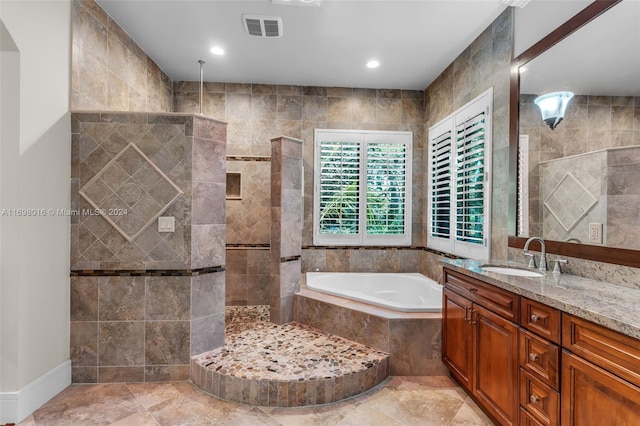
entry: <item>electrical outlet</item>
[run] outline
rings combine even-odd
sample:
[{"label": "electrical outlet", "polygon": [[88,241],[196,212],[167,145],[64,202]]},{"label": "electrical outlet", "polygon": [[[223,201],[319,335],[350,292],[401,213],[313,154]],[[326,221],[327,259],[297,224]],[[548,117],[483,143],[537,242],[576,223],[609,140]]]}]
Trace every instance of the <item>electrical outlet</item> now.
[{"label": "electrical outlet", "polygon": [[588,242],[598,244],[602,244],[603,240],[602,239],[602,232],[603,228],[602,223],[589,223],[589,227]]}]

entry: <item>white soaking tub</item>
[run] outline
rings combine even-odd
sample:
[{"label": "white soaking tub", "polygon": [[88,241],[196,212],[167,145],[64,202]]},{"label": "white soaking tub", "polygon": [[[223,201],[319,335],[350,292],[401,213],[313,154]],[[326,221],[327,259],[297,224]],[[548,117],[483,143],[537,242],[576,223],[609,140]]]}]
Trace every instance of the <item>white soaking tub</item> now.
[{"label": "white soaking tub", "polygon": [[308,289],[378,306],[402,312],[441,312],[442,306],[442,286],[433,280],[419,273],[352,273],[330,272],[306,272],[306,284]]}]

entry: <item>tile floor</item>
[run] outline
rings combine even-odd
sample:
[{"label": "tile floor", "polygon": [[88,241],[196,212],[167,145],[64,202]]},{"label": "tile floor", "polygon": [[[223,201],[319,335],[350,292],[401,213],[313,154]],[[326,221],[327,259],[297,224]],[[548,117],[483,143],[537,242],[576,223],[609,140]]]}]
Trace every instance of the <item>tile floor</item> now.
[{"label": "tile floor", "polygon": [[211,425],[238,425],[257,426],[261,425],[288,426],[318,425],[343,426],[349,425],[366,426],[389,425],[493,425],[490,421],[451,379],[445,376],[429,377],[392,377],[369,391],[349,399],[325,405],[294,408],[255,407],[221,400],[202,392],[189,382],[79,385],[70,386],[22,422],[20,426],[79,426],[102,425],[134,426],[181,425],[188,426]]}]

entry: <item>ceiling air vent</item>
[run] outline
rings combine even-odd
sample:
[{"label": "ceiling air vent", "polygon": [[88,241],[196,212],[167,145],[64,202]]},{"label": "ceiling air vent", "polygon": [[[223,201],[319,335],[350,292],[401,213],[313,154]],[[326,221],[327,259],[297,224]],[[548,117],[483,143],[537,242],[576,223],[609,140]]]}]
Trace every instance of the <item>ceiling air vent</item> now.
[{"label": "ceiling air vent", "polygon": [[280,17],[260,15],[253,15],[243,14],[242,19],[244,28],[247,33],[252,36],[265,37],[269,38],[282,36],[282,20]]}]

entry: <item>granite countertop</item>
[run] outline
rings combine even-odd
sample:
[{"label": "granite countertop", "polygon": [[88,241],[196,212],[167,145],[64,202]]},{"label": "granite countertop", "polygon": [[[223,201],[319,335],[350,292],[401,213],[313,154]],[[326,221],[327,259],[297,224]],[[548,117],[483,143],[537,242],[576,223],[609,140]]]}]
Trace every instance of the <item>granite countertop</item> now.
[{"label": "granite countertop", "polygon": [[541,277],[521,277],[483,271],[480,265],[502,265],[526,268],[526,266],[515,262],[499,261],[481,261],[465,259],[444,259],[440,260],[446,268],[480,280],[509,291],[601,325],[629,336],[640,339],[640,290],[621,286],[612,283],[600,281],[568,274],[554,274],[550,271]]}]

